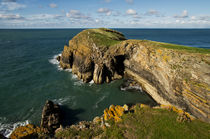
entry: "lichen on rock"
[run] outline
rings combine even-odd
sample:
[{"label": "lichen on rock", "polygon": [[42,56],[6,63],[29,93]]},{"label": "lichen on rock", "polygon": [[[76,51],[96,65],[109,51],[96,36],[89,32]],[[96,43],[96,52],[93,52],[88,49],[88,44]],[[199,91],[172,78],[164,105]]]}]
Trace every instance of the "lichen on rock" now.
[{"label": "lichen on rock", "polygon": [[15,129],[12,133],[9,138],[14,139],[34,139],[38,138],[38,134],[41,132],[40,128],[36,126],[31,124],[28,124],[24,126],[21,126]]}]

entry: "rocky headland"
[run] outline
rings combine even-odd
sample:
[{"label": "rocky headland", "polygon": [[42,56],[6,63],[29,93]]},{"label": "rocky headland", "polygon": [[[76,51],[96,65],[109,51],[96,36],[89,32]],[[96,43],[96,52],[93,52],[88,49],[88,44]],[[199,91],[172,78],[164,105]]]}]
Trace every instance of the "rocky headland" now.
[{"label": "rocky headland", "polygon": [[83,31],[76,35],[73,39],[69,41],[69,44],[65,46],[61,56],[57,58],[60,62],[60,66],[65,69],[70,68],[72,69],[72,73],[77,75],[77,77],[85,82],[90,82],[92,79],[97,85],[105,82],[109,83],[110,81],[123,78],[124,75],[128,76],[137,82],[157,103],[165,105],[171,105],[184,110],[190,113],[203,121],[210,122],[210,106],[209,102],[210,98],[210,50],[208,49],[195,48],[172,44],[157,42],[146,40],[127,40],[123,34],[119,32],[109,29],[102,28],[98,29],[88,29]]},{"label": "rocky headland", "polygon": [[62,53],[57,59],[63,69],[72,69],[72,73],[77,75],[77,77],[85,82],[89,82],[93,80],[96,84],[108,83],[114,80],[120,79],[124,77],[128,78],[128,81],[121,85],[121,89],[141,89],[149,94],[159,105],[152,107],[144,104],[140,104],[119,106],[112,105],[104,110],[104,115],[95,117],[92,121],[82,121],[76,124],[65,127],[62,126],[62,112],[59,105],[55,104],[51,101],[46,101],[43,108],[41,122],[40,126],[30,125],[19,127],[11,134],[10,138],[93,138],[97,139],[102,138],[162,138],[166,137],[179,138],[209,138],[210,108],[210,49],[194,48],[172,44],[143,40],[127,40],[123,34],[119,32],[109,29],[101,28],[99,29],[88,29],[81,32],[66,44]]}]

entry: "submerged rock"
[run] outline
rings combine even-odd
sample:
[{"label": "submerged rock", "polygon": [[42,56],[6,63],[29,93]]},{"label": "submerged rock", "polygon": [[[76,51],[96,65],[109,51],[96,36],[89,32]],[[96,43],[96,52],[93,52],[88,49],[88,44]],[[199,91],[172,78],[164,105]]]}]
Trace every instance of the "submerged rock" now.
[{"label": "submerged rock", "polygon": [[41,125],[40,126],[43,133],[48,134],[54,134],[54,131],[58,128],[60,127],[61,123],[61,115],[62,117],[60,107],[58,104],[55,104],[51,101],[47,100],[43,108],[41,121]]}]

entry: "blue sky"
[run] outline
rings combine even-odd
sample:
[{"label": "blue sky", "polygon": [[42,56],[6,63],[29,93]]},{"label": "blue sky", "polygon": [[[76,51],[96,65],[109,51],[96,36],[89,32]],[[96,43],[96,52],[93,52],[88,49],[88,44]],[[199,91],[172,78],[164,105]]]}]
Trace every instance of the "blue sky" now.
[{"label": "blue sky", "polygon": [[119,28],[210,28],[210,0],[0,0],[0,28],[94,28],[98,27]]}]

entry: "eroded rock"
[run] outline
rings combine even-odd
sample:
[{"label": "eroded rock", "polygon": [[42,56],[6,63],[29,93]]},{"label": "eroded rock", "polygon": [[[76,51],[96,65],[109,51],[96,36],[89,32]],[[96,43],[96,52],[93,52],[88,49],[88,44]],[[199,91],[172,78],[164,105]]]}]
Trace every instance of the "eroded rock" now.
[{"label": "eroded rock", "polygon": [[62,117],[60,107],[58,104],[55,104],[51,101],[47,100],[43,108],[41,121],[41,125],[40,125],[42,132],[44,132],[46,134],[54,134],[54,131],[58,128],[60,127],[61,123],[61,115]]},{"label": "eroded rock", "polygon": [[210,55],[201,49],[197,49],[164,43],[145,40],[126,40],[124,36],[120,33],[109,29],[89,29],[83,31],[77,35],[71,40],[69,42],[69,46],[65,46],[61,56],[60,65],[64,68],[72,68],[72,72],[85,82],[89,82],[93,79],[95,83],[100,84],[104,82],[109,82],[116,79],[120,79],[125,75],[127,75],[136,81],[141,86],[142,90],[148,93],[157,103],[167,105],[172,105],[189,112],[198,118],[210,123],[209,113],[210,113],[209,95],[210,86]]},{"label": "eroded rock", "polygon": [[29,124],[25,126],[21,126],[15,129],[10,136],[11,139],[34,139],[38,138],[38,134],[40,133],[40,128],[34,125],[30,124]]}]

